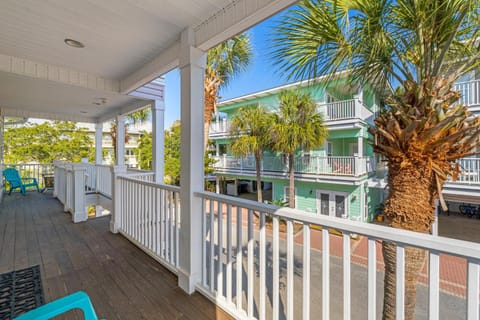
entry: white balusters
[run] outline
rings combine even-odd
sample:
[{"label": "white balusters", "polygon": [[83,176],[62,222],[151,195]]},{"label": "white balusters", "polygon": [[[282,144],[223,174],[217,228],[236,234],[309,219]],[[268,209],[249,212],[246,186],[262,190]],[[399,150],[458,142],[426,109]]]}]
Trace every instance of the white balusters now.
[{"label": "white balusters", "polygon": [[117,177],[119,185],[119,193],[121,200],[121,217],[118,231],[128,238],[150,255],[169,269],[175,271],[178,264],[178,228],[180,228],[178,217],[180,208],[179,203],[179,187],[163,185],[122,175]]}]

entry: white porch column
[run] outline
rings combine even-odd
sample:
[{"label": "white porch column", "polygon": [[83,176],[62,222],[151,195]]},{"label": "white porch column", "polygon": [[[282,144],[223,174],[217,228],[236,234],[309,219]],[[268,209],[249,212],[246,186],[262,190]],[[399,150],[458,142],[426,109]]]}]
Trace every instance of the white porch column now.
[{"label": "white porch column", "polygon": [[118,115],[116,118],[117,125],[116,138],[116,150],[117,154],[115,156],[115,164],[119,166],[124,165],[125,163],[125,116],[123,115]]},{"label": "white porch column", "polygon": [[73,190],[72,221],[76,223],[88,220],[88,213],[86,209],[85,181],[86,168],[84,164],[76,164],[72,166]]},{"label": "white porch column", "polygon": [[110,232],[114,233],[118,233],[118,231],[121,226],[121,209],[122,211],[121,202],[121,188],[120,179],[117,179],[118,175],[124,174],[128,171],[125,165],[111,167],[112,179],[112,205],[113,209],[111,214],[110,223]]},{"label": "white porch column", "polygon": [[102,164],[103,157],[102,150],[103,130],[103,123],[96,123],[95,126],[95,164],[100,165]]},{"label": "white porch column", "polygon": [[201,257],[203,240],[201,235],[202,215],[202,202],[200,198],[194,196],[194,193],[204,191],[204,82],[204,69],[206,61],[206,53],[194,47],[194,37],[193,30],[189,28],[184,30],[181,35],[180,56],[181,84],[181,161],[180,196],[182,205],[181,212],[182,226],[179,239],[179,267],[178,278],[179,286],[185,291],[190,294],[194,292],[196,284],[201,281],[202,256]]},{"label": "white porch column", "polygon": [[151,110],[152,108],[152,162],[153,170],[155,173],[155,182],[160,183],[164,183],[164,112],[165,108],[164,101],[160,100],[155,100],[152,105]]}]

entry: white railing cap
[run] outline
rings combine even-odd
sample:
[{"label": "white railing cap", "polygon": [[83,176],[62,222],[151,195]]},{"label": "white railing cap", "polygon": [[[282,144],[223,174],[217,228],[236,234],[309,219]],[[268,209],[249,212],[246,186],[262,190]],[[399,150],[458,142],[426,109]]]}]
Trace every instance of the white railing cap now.
[{"label": "white railing cap", "polygon": [[278,207],[249,200],[230,197],[209,192],[198,192],[194,195],[202,198],[209,199],[236,206],[262,212],[291,220],[293,220],[307,224],[313,224],[328,228],[336,229],[348,233],[352,233],[367,236],[374,239],[390,241],[400,244],[417,247],[433,251],[440,252],[472,259],[480,260],[480,246],[476,243],[415,232],[367,223],[361,223],[344,219],[316,214],[317,215],[307,214],[301,210],[282,207]]}]

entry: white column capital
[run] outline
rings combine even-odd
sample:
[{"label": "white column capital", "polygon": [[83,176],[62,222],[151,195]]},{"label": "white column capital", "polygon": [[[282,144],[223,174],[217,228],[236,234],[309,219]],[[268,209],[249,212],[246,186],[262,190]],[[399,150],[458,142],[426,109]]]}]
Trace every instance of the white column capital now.
[{"label": "white column capital", "polygon": [[163,111],[165,110],[165,104],[164,100],[153,100],[151,105],[152,113],[154,110]]},{"label": "white column capital", "polygon": [[179,63],[179,69],[182,69],[188,66],[204,69],[206,64],[206,55],[204,51],[194,46],[195,40],[194,32],[192,28],[187,28],[182,31],[181,36],[180,46]]}]

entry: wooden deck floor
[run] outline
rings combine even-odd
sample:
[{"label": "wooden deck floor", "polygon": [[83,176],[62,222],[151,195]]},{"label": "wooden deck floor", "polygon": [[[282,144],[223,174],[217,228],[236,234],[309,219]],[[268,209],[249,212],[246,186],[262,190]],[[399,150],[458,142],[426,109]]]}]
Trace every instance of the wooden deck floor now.
[{"label": "wooden deck floor", "polygon": [[[111,234],[108,230],[109,217],[99,218],[78,224],[72,224],[70,215],[63,213],[62,205],[49,194],[30,192],[24,197],[18,194],[6,195],[0,207],[0,273],[20,269],[39,264],[42,271],[42,281],[46,300],[50,301],[76,291],[83,290],[89,294],[99,317],[110,320],[119,319],[231,319],[224,312],[198,293],[189,296],[178,287],[176,277],[120,235]],[[82,319],[79,313],[70,313],[62,319]]]}]

